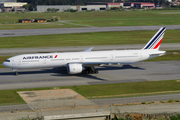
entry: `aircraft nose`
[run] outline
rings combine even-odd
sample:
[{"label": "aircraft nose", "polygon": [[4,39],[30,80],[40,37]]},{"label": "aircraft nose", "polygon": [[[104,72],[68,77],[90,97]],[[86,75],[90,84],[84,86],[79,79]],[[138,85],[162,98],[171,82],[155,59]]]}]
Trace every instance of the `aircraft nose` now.
[{"label": "aircraft nose", "polygon": [[6,67],[10,67],[9,66],[8,62],[3,62],[2,65]]},{"label": "aircraft nose", "polygon": [[6,62],[3,62],[2,65],[6,67]]}]

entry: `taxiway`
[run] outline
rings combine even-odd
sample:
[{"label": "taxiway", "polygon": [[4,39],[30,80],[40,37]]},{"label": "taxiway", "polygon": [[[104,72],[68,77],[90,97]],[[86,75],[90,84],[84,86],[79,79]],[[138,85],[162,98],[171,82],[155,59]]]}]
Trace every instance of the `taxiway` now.
[{"label": "taxiway", "polygon": [[62,34],[77,33],[81,33],[94,32],[98,32],[121,31],[127,31],[144,30],[157,30],[161,27],[165,27],[170,30],[180,29],[180,25],[160,25],[156,26],[132,26],[116,27],[89,27],[73,28],[64,28],[48,29],[31,29],[15,30],[0,30],[0,37],[6,37],[23,36],[38,35],[42,35],[57,34]]},{"label": "taxiway", "polygon": [[96,67],[99,71],[99,74],[89,74],[91,75],[83,74],[71,75],[67,74],[66,68],[56,68],[36,69],[20,70],[19,72],[19,76],[15,76],[13,71],[12,70],[8,68],[0,69],[0,90],[9,89],[31,88],[44,87],[53,87],[64,86],[85,85],[103,84],[120,83],[133,82],[148,81],[169,80],[175,80],[180,78],[180,61],[161,61],[159,62],[148,62],[138,63],[131,65],[109,66]]}]

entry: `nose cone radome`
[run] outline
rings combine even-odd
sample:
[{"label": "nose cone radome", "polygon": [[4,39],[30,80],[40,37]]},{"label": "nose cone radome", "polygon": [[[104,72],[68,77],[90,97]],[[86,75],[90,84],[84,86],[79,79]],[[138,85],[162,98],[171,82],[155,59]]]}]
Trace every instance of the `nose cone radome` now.
[{"label": "nose cone radome", "polygon": [[3,62],[2,65],[6,67],[9,67],[9,63],[7,62]]},{"label": "nose cone radome", "polygon": [[1,64],[6,67],[6,63],[4,62]]}]

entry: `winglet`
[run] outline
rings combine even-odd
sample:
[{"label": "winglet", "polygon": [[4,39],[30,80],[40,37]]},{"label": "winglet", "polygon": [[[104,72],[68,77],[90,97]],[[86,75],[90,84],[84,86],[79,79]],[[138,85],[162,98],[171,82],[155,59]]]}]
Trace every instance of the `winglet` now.
[{"label": "winglet", "polygon": [[160,46],[162,40],[166,29],[166,27],[163,27],[159,29],[159,30],[149,41],[143,48],[144,49],[154,49],[158,50]]},{"label": "winglet", "polygon": [[83,51],[84,52],[92,52],[90,51],[94,48],[92,47],[90,48],[89,48]]}]

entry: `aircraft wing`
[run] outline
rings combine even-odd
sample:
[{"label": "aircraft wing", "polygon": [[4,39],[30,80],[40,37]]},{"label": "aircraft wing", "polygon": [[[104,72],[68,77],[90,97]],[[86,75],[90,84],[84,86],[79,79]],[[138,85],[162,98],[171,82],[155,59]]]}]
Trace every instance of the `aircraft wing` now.
[{"label": "aircraft wing", "polygon": [[92,52],[90,51],[94,48],[92,47],[90,48],[89,48],[83,51],[84,52]]}]

